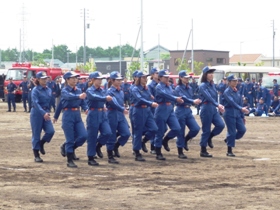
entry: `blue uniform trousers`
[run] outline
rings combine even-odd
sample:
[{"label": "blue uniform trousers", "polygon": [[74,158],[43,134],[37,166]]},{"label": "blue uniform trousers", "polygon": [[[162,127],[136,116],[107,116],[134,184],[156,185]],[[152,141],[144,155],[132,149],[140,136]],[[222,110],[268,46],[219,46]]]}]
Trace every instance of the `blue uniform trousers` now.
[{"label": "blue uniform trousers", "polygon": [[31,111],[32,105],[31,92],[32,91],[29,91],[28,96],[28,101],[29,111]]},{"label": "blue uniform trousers", "polygon": [[247,94],[246,96],[248,99],[248,103],[249,103],[251,108],[254,107],[253,102],[253,95],[251,94]]},{"label": "blue uniform trousers", "polygon": [[7,96],[8,102],[8,110],[11,110],[11,104],[15,110],[16,109],[15,98],[15,94],[10,93],[9,92]]},{"label": "blue uniform trousers", "polygon": [[225,113],[224,118],[227,128],[227,146],[230,147],[235,147],[235,140],[238,139],[242,138],[246,131],[246,129],[242,118],[240,117],[236,117],[230,116],[226,114]]},{"label": "blue uniform trousers", "polygon": [[[54,129],[53,125],[51,121],[46,121],[41,114],[37,110],[33,109],[32,109],[30,117],[30,121],[32,132],[32,149],[36,150],[40,150],[40,140],[47,141],[45,142],[50,142],[55,132]],[[41,140],[41,132],[43,129],[45,133]]]},{"label": "blue uniform trousers", "polygon": [[182,148],[185,147],[185,126],[187,126],[189,130],[188,134],[187,135],[191,138],[195,137],[198,133],[200,129],[200,128],[195,119],[193,116],[191,108],[189,108],[178,106],[175,112],[175,114],[179,122],[181,128],[176,143],[178,148]]},{"label": "blue uniform trousers", "polygon": [[26,103],[28,99],[28,93],[23,93],[22,96],[22,100],[24,109],[27,110],[27,106]]},{"label": "blue uniform trousers", "polygon": [[50,104],[50,108],[54,107],[52,108],[55,109],[56,108],[55,101],[55,95],[52,95],[51,98]]},{"label": "blue uniform trousers", "polygon": [[[125,117],[123,113],[114,109],[115,110],[108,110],[108,119],[112,134],[107,141],[106,146],[107,146],[107,150],[113,150],[116,142],[117,140],[122,147],[123,146],[124,146],[128,140],[131,134],[129,130],[129,126]],[[120,134],[120,138],[119,136],[118,141],[116,138],[116,130]]]},{"label": "blue uniform trousers", "polygon": [[167,135],[168,138],[171,139],[178,135],[181,129],[178,121],[173,110],[173,106],[171,105],[162,104],[158,106],[155,113],[155,117],[156,125],[158,126],[158,130],[155,137],[154,144],[155,147],[160,148],[162,147],[162,143],[164,135],[167,129],[166,123],[168,125],[172,132],[169,132]]},{"label": "blue uniform trousers", "polygon": [[[87,145],[87,155],[90,156],[95,156],[96,154],[96,144],[99,143],[102,145],[106,145],[107,140],[112,134],[107,118],[105,117],[106,113],[103,111],[94,110],[90,110],[87,117],[87,130],[88,134]],[[100,131],[99,137],[98,135],[98,131]]]},{"label": "blue uniform trousers", "polygon": [[131,128],[132,134],[132,145],[134,145],[134,127],[133,124],[134,126],[132,114],[135,107],[133,106],[135,105],[131,105],[129,111],[129,116]]},{"label": "blue uniform trousers", "polygon": [[135,107],[133,110],[132,116],[134,124],[133,125],[134,129],[133,140],[134,138],[133,145],[133,150],[140,150],[142,146],[142,136],[144,132],[147,139],[154,139],[156,131],[158,130],[158,128],[156,124],[152,114],[150,110],[150,108],[146,107],[147,108]]},{"label": "blue uniform trousers", "polygon": [[65,147],[66,153],[73,153],[75,148],[79,147],[83,145],[87,138],[87,132],[81,117],[81,114],[79,110],[75,110],[73,111],[70,109],[66,110],[64,110],[62,120],[62,128],[64,132],[66,139]]},{"label": "blue uniform trousers", "polygon": [[[208,140],[210,136],[211,132],[214,137],[215,136],[221,133],[225,126],[225,125],[221,117],[217,111],[216,107],[211,103],[206,103],[208,104],[202,104],[201,106],[201,110],[200,115],[202,126],[202,133],[200,142],[200,146],[203,147],[207,147]],[[212,122],[214,124],[215,128],[211,131],[211,126]]]}]

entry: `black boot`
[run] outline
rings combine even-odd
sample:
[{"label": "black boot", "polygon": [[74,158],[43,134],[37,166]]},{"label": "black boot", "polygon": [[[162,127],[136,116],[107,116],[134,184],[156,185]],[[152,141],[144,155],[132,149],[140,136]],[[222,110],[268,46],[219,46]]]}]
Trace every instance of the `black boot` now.
[{"label": "black boot", "polygon": [[97,143],[96,147],[96,151],[97,155],[99,158],[103,158],[103,154],[101,150],[102,144],[98,143]]},{"label": "black boot", "polygon": [[178,158],[183,159],[187,159],[187,157],[188,156],[184,155],[183,150],[183,148],[179,148],[178,146],[177,150],[178,148]]},{"label": "black boot", "polygon": [[152,154],[156,154],[155,148],[152,142],[151,145],[150,150],[151,148],[150,153]]},{"label": "black boot", "polygon": [[75,161],[80,160],[79,157],[76,156],[75,151],[74,149],[73,154],[73,160],[77,160]]},{"label": "black boot", "polygon": [[93,156],[88,156],[88,165],[93,166],[97,166],[100,164],[98,163],[94,160]]},{"label": "black boot", "polygon": [[120,154],[118,149],[120,145],[119,142],[116,142],[114,148],[114,156],[120,158]]},{"label": "black boot", "polygon": [[77,165],[74,163],[73,158],[73,153],[67,153],[67,167],[73,168],[77,168]]},{"label": "black boot", "polygon": [[63,157],[67,156],[66,155],[65,144],[64,142],[60,147],[60,152]]},{"label": "black boot", "polygon": [[210,134],[210,135],[208,139],[208,145],[210,148],[214,148],[214,146],[212,142],[212,139],[214,135],[211,133]]},{"label": "black boot", "polygon": [[47,142],[43,140],[41,140],[40,143],[40,153],[43,155],[45,155],[44,144]]},{"label": "black boot", "polygon": [[77,160],[76,161],[80,159],[76,156],[75,151],[75,150],[79,147],[75,146],[74,146],[73,150],[74,148],[73,153],[73,160]]},{"label": "black boot", "polygon": [[164,158],[161,152],[161,148],[155,147],[156,153],[156,159],[159,160],[166,160],[166,158]]},{"label": "black boot", "polygon": [[134,150],[135,156],[135,160],[138,161],[145,161],[145,159],[144,159],[139,151],[140,150]]},{"label": "black boot", "polygon": [[207,152],[206,147],[201,147],[200,157],[212,157],[212,155]]},{"label": "black boot", "polygon": [[171,139],[169,138],[166,136],[165,136],[162,142],[162,144],[165,150],[169,152],[170,150],[170,149],[168,145],[168,141]]},{"label": "black boot", "polygon": [[184,149],[187,151],[189,151],[188,145],[188,141],[192,138],[187,135],[185,137],[185,145]]},{"label": "black boot", "polygon": [[39,151],[40,150],[33,150],[34,156],[35,157],[34,161],[37,162],[42,162],[44,161],[40,158]]},{"label": "black boot", "polygon": [[147,153],[148,151],[147,147],[146,146],[146,141],[147,143],[149,139],[145,136],[142,140],[142,148],[143,152]]},{"label": "black boot", "polygon": [[225,137],[224,142],[227,143],[227,138],[226,139]]},{"label": "black boot", "polygon": [[226,155],[230,157],[235,157],[235,155],[232,151],[232,147],[228,147],[228,151]]},{"label": "black boot", "polygon": [[108,163],[116,164],[120,164],[119,163],[115,158],[114,160],[113,151],[111,150],[107,150],[108,158]]}]

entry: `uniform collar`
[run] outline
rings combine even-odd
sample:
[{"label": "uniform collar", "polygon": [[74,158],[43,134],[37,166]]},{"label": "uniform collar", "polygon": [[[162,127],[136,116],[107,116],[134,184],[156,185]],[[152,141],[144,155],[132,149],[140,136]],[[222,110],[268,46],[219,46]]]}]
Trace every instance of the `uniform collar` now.
[{"label": "uniform collar", "polygon": [[37,88],[41,90],[44,89],[48,89],[48,86],[44,87],[40,86],[42,85],[37,85]]}]

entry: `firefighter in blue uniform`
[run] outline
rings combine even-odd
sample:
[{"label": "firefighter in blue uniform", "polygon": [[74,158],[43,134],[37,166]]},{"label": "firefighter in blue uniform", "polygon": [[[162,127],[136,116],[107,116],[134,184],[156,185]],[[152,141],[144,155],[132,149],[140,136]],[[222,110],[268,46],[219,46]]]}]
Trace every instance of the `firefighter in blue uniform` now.
[{"label": "firefighter in blue uniform", "polygon": [[[259,88],[259,98],[260,98],[262,97],[264,101],[264,102],[266,105],[267,109],[270,107],[271,103],[271,96],[270,92],[266,87],[262,86]],[[266,110],[266,114],[267,112],[269,110]]]},{"label": "firefighter in blue uniform", "polygon": [[[193,91],[189,83],[189,79],[191,76],[186,73],[186,70],[181,70],[179,73],[179,81],[177,86],[175,89],[174,93],[176,96],[181,97],[184,101],[184,103],[176,103],[177,109],[176,107],[175,114],[179,122],[181,129],[176,142],[178,151],[178,157],[181,159],[186,159],[187,157],[183,152],[183,148],[188,151],[188,141],[193,138],[197,135],[200,129],[200,128],[195,119],[193,116],[192,112],[191,107],[193,104],[198,105],[201,103],[200,99],[193,99]],[[185,137],[185,129],[186,125],[188,127],[189,131],[187,135]],[[175,131],[170,131],[170,133],[171,133]],[[168,134],[171,135],[172,137],[172,134]]]},{"label": "firefighter in blue uniform", "polygon": [[253,94],[254,90],[253,87],[253,83],[251,83],[249,78],[247,78],[246,81],[244,91],[244,96],[248,98],[248,102],[249,102],[251,109],[253,106]]},{"label": "firefighter in blue uniform", "polygon": [[[98,157],[103,158],[103,155],[101,151],[101,147],[106,144],[107,139],[112,135],[105,108],[105,103],[111,101],[113,97],[106,95],[106,91],[101,88],[102,79],[105,77],[100,72],[96,71],[89,75],[89,80],[91,80],[92,86],[86,91],[89,108],[89,111],[87,117],[87,130],[88,134],[87,145],[88,165],[94,166],[99,164],[93,159],[97,152]],[[98,137],[98,132],[100,133]]]},{"label": "firefighter in blue uniform", "polygon": [[156,108],[159,105],[155,102],[153,102],[153,97],[148,89],[146,85],[147,83],[147,78],[148,74],[144,74],[142,71],[138,71],[137,75],[138,79],[132,90],[132,93],[135,99],[134,108],[132,114],[133,122],[132,126],[134,127],[133,142],[133,150],[135,154],[135,161],[145,161],[140,152],[140,149],[143,148],[142,144],[142,136],[144,132],[145,134],[144,140],[154,139],[156,131],[159,129],[156,124],[152,113],[150,107]]},{"label": "firefighter in blue uniform", "polygon": [[[198,97],[198,85],[195,78],[192,78],[192,82],[188,85],[192,88],[193,94],[193,99],[197,99]],[[195,103],[195,106],[197,110],[197,115],[199,115],[200,105],[198,104],[197,106]]]},{"label": "firefighter in blue uniform", "polygon": [[82,92],[86,92],[86,88],[87,84],[84,82],[82,78],[79,78],[78,85],[77,83],[77,88],[80,88]]},{"label": "firefighter in blue uniform", "polygon": [[277,79],[273,79],[273,92],[274,96],[278,96],[279,86],[277,82]]},{"label": "firefighter in blue uniform", "polygon": [[[53,125],[51,121],[50,112],[50,103],[52,95],[51,96],[51,91],[47,86],[47,79],[48,77],[45,72],[38,72],[36,75],[36,85],[32,92],[32,106],[30,117],[30,121],[32,133],[32,147],[35,158],[35,162],[42,162],[44,161],[40,158],[39,151],[44,155],[45,153],[44,145],[46,142],[50,142],[55,132]],[[43,129],[45,133],[41,139],[41,133]]]},{"label": "firefighter in blue uniform", "polygon": [[[151,71],[151,80],[148,85],[147,85],[150,92],[153,97],[153,101],[154,100],[156,91],[156,87],[159,81],[158,80],[158,72],[157,68],[152,68]],[[152,154],[156,154],[154,144],[154,139],[151,139],[150,142],[150,153]],[[144,152],[148,152],[148,151],[145,145],[147,139],[143,139],[143,145],[142,149]],[[150,108],[153,115],[154,118],[155,109],[157,109],[152,107]]]},{"label": "firefighter in blue uniform", "polygon": [[[28,85],[29,81],[28,83],[27,78],[28,77],[24,76],[24,80],[19,84],[20,89],[21,87],[22,94],[22,98],[23,106],[25,111],[23,112],[27,112],[27,104],[26,104],[28,100],[28,94],[29,90]],[[29,106],[31,105],[29,104],[28,104]]]},{"label": "firefighter in blue uniform", "polygon": [[[76,149],[84,144],[87,138],[87,132],[81,117],[80,106],[84,110],[87,115],[88,107],[84,100],[86,98],[86,94],[82,92],[79,88],[76,87],[79,75],[76,74],[70,71],[64,74],[63,77],[65,80],[65,85],[61,92],[61,101],[62,109],[64,110],[62,120],[62,128],[64,132],[66,139],[66,143],[61,147],[65,148],[65,152],[67,156],[67,166],[71,168],[75,168],[78,166],[74,163],[75,155],[75,149]],[[53,122],[57,121],[56,117]]]},{"label": "firefighter in blue uniform", "polygon": [[52,98],[50,104],[50,110],[53,106],[54,113],[56,108],[55,102],[56,94],[56,84],[52,79],[50,76],[47,83],[47,86],[51,89],[52,93]]},{"label": "firefighter in blue uniform", "polygon": [[223,94],[225,90],[227,87],[227,79],[228,78],[224,77],[220,84],[219,83],[218,87],[219,103],[223,105],[224,105],[224,99]]},{"label": "firefighter in blue uniform", "polygon": [[268,109],[266,104],[264,103],[264,99],[265,98],[261,97],[260,96],[259,101],[256,106],[257,107],[252,109],[251,108],[250,113],[252,113],[256,116],[262,116],[262,114],[263,114],[267,115],[268,113],[267,114]]},{"label": "firefighter in blue uniform", "polygon": [[[137,75],[139,70],[135,70],[137,71],[134,71],[132,75],[133,79],[133,81],[129,90],[130,92],[129,97],[130,95],[130,101],[131,105],[129,109],[129,115],[130,123],[131,125],[135,124],[133,122],[132,114],[134,109],[134,105],[136,101],[136,100],[133,95],[132,92],[133,87],[134,87],[136,82],[138,78]],[[132,144],[133,146],[134,136],[134,130],[133,125],[131,129],[132,131]]]},{"label": "firefighter in blue uniform", "polygon": [[227,77],[229,87],[225,90],[224,94],[225,104],[225,109],[224,118],[227,128],[227,136],[226,141],[228,148],[226,155],[230,157],[234,157],[235,155],[232,150],[233,147],[235,147],[235,140],[241,139],[244,135],[246,131],[244,114],[249,114],[249,110],[245,107],[243,107],[243,102],[242,97],[236,87],[238,79],[233,75],[231,75]]},{"label": "firefighter in blue uniform", "polygon": [[[173,103],[177,102],[177,103],[181,104],[184,102],[182,97],[178,97],[174,95],[173,90],[169,84],[169,74],[168,70],[159,70],[159,83],[156,87],[156,91],[155,100],[159,105],[156,109],[155,114],[155,120],[158,127],[158,130],[156,134],[154,142],[156,153],[156,160],[165,160],[161,152],[161,148],[163,144],[166,151],[171,151],[168,145],[168,141],[176,136],[178,136],[181,128],[177,118],[176,118],[173,107]],[[173,132],[169,133],[164,137],[166,130],[166,123]]]},{"label": "firefighter in blue uniform", "polygon": [[[119,150],[119,146],[124,146],[127,142],[131,134],[129,130],[129,126],[126,119],[124,114],[128,114],[128,112],[124,106],[124,94],[120,87],[123,79],[119,72],[113,71],[110,75],[110,82],[113,85],[108,84],[109,89],[106,94],[111,96],[113,99],[105,104],[108,110],[108,114],[107,114],[112,134],[108,139],[106,145],[107,146],[108,160],[109,163],[117,164],[119,163],[115,158],[114,160],[113,152],[116,157],[120,157]],[[116,136],[117,131],[121,137],[117,138]]]},{"label": "firefighter in blue uniform", "polygon": [[8,110],[7,112],[11,112],[11,105],[13,106],[13,110],[15,113],[16,109],[15,96],[15,92],[17,88],[17,87],[13,82],[13,78],[9,78],[9,84],[7,86],[7,92],[8,92],[7,96]]},{"label": "firefighter in blue uniform", "polygon": [[130,106],[130,93],[131,83],[130,85],[127,81],[127,79],[128,78],[124,77],[124,80],[121,86],[121,88],[124,93],[124,102],[127,108],[128,107]]},{"label": "firefighter in blue uniform", "polygon": [[[221,133],[225,126],[223,121],[216,108],[218,108],[218,111],[222,113],[224,112],[224,106],[218,103],[217,92],[215,86],[213,82],[213,75],[215,70],[207,66],[203,68],[203,74],[201,78],[201,84],[199,87],[199,95],[202,102],[201,105],[201,110],[200,115],[202,126],[202,133],[200,143],[201,148],[200,157],[212,157],[212,155],[208,153],[206,148],[208,143],[209,148],[213,148],[212,138],[217,135]],[[211,126],[212,122],[214,124],[214,128],[211,132]]]},{"label": "firefighter in blue uniform", "polygon": [[242,97],[244,96],[244,89],[245,85],[240,77],[239,79],[238,77],[238,82],[237,87],[236,87]]},{"label": "firefighter in blue uniform", "polygon": [[29,110],[28,112],[29,114],[32,108],[32,99],[31,95],[32,91],[35,86],[36,77],[31,77],[28,83],[28,90],[29,88],[28,95],[28,104]]}]

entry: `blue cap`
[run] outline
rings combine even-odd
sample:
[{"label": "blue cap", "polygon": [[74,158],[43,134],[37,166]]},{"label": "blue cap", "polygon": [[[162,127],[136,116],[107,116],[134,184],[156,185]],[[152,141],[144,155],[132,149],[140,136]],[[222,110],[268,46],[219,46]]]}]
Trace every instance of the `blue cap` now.
[{"label": "blue cap", "polygon": [[186,70],[181,70],[179,73],[179,77],[190,78],[191,78],[191,75],[188,75],[186,72]]},{"label": "blue cap", "polygon": [[93,78],[97,79],[101,79],[105,78],[102,74],[101,72],[97,71],[94,72],[89,75],[89,79],[93,79]]},{"label": "blue cap", "polygon": [[119,80],[124,78],[122,76],[118,71],[114,71],[110,73],[110,78],[113,79],[119,79]]},{"label": "blue cap", "polygon": [[227,79],[229,81],[237,81],[239,79],[234,75],[232,74],[228,76]]},{"label": "blue cap", "polygon": [[264,100],[263,97],[260,97],[259,100]]},{"label": "blue cap", "polygon": [[69,72],[66,72],[63,76],[64,79],[68,79],[74,77],[79,77],[81,76],[71,71],[67,71]]},{"label": "blue cap", "polygon": [[151,74],[157,73],[158,72],[157,68],[152,68],[151,70]]},{"label": "blue cap", "polygon": [[242,78],[238,78],[238,81],[241,82],[243,81]]},{"label": "blue cap", "polygon": [[132,75],[133,77],[137,77],[138,71],[140,70],[135,70],[137,71],[134,71]]},{"label": "blue cap", "polygon": [[41,71],[37,73],[36,76],[37,79],[42,79],[50,77],[48,76],[47,76],[46,72],[42,71]]},{"label": "blue cap", "polygon": [[204,74],[205,74],[210,71],[215,71],[216,69],[206,66],[205,66],[202,71],[203,73]]},{"label": "blue cap", "polygon": [[250,81],[250,79],[248,78],[246,78],[246,81]]},{"label": "blue cap", "polygon": [[170,74],[168,70],[160,70],[158,74],[159,77],[169,77],[169,73]]},{"label": "blue cap", "polygon": [[139,77],[145,76],[149,76],[149,74],[147,73],[142,72],[144,71],[139,71],[138,70],[137,77],[141,78]]}]

